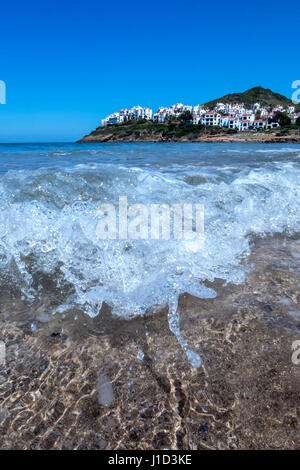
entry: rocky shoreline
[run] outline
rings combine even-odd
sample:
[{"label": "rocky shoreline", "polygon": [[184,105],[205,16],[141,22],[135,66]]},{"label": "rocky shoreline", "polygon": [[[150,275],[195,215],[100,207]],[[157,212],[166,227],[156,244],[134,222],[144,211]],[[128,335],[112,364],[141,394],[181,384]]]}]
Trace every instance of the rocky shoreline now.
[{"label": "rocky shoreline", "polygon": [[256,135],[248,135],[246,136],[242,134],[230,135],[216,135],[202,136],[194,139],[190,139],[186,137],[176,138],[167,138],[160,135],[153,135],[137,137],[132,136],[124,137],[118,137],[113,134],[109,134],[107,135],[99,136],[88,135],[78,141],[78,143],[104,143],[109,142],[120,143],[122,142],[129,143],[174,142],[215,142],[232,143],[236,142],[240,143],[244,142],[263,143],[300,143],[300,135],[280,136],[264,134]]}]

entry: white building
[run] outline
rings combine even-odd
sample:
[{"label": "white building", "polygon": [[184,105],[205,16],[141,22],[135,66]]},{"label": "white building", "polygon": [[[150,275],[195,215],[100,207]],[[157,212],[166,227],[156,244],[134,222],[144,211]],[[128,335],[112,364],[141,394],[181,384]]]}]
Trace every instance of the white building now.
[{"label": "white building", "polygon": [[163,112],[158,112],[153,114],[152,117],[153,121],[158,122],[166,122],[168,119],[170,115],[170,114],[165,111]]},{"label": "white building", "polygon": [[203,105],[197,105],[193,107],[192,112],[195,115],[199,116],[203,114],[205,112],[204,107]]},{"label": "white building", "polygon": [[216,104],[215,108],[214,108],[216,112],[220,112],[225,113],[226,111],[226,105],[224,103],[220,102]]},{"label": "white building", "polygon": [[152,120],[152,108],[143,108],[140,106],[136,106],[129,109],[123,109],[118,112],[109,115],[101,121],[101,125],[104,126],[121,123],[130,119],[143,119]]},{"label": "white building", "polygon": [[[193,119],[193,125],[201,124],[207,126],[218,126],[245,131],[252,128],[257,129],[281,127],[278,123],[272,123],[275,111],[288,112],[293,124],[300,115],[294,112],[295,106],[289,106],[287,110],[280,106],[276,106],[274,109],[262,107],[260,103],[256,103],[250,107],[252,109],[247,109],[243,103],[230,104],[226,103],[218,102],[213,111],[205,109],[204,105],[199,105],[193,106],[177,103],[169,107],[160,107],[156,113],[153,113],[151,108],[136,106],[129,109],[122,109],[118,112],[109,115],[101,121],[102,126],[118,124],[131,119],[139,120],[140,119],[152,120],[161,123],[168,122],[172,117],[178,119],[183,112],[191,112]],[[258,110],[260,114],[260,119],[254,119]]]},{"label": "white building", "polygon": [[247,131],[249,128],[251,124],[249,120],[245,119],[243,120],[239,120],[238,125],[238,129],[241,131]]},{"label": "white building", "polygon": [[260,111],[260,103],[256,103],[252,105],[251,104],[251,109],[256,113],[259,109]]},{"label": "white building", "polygon": [[273,114],[267,113],[269,114],[264,114],[260,117],[263,117],[264,120],[268,120],[273,119]]},{"label": "white building", "polygon": [[280,127],[279,123],[275,122],[271,122],[273,123],[266,123],[265,127],[268,129],[278,128]]},{"label": "white building", "polygon": [[255,114],[254,114],[250,111],[246,112],[245,113],[240,115],[240,120],[247,121],[250,123],[254,121],[255,119]]},{"label": "white building", "polygon": [[257,129],[262,129],[266,127],[266,121],[262,120],[264,119],[258,119],[260,120],[256,120],[253,122],[253,126]]},{"label": "white building", "polygon": [[229,116],[228,127],[228,128],[233,129],[237,128],[238,130],[239,126],[239,119],[236,117]]},{"label": "white building", "polygon": [[219,113],[212,111],[211,112],[207,112],[202,115],[201,120],[201,124],[209,126],[217,126],[220,124],[221,116]]},{"label": "white building", "polygon": [[200,123],[201,125],[201,116],[196,114],[194,114],[193,117],[193,123],[194,125],[198,125]]}]

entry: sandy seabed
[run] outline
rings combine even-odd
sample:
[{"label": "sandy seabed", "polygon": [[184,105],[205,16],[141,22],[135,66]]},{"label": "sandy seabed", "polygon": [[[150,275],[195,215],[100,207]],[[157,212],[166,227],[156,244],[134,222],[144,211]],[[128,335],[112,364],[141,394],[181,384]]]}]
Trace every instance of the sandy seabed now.
[{"label": "sandy seabed", "polygon": [[200,299],[187,295],[181,296],[179,302],[181,334],[192,349],[200,354],[203,362],[199,369],[191,367],[176,338],[169,329],[166,309],[155,315],[126,320],[112,316],[108,307],[103,308],[101,314],[93,319],[78,311],[69,311],[64,314],[50,315],[47,301],[34,304],[29,310],[20,300],[9,298],[2,290],[0,301],[0,339],[6,343],[6,363],[0,367],[0,449],[198,449],[299,449],[300,387],[300,365],[292,363],[292,343],[300,338],[300,244],[295,240],[272,238],[256,241],[248,261],[253,267],[245,282],[239,285],[225,284],[221,279],[207,285],[217,291],[216,299]]}]

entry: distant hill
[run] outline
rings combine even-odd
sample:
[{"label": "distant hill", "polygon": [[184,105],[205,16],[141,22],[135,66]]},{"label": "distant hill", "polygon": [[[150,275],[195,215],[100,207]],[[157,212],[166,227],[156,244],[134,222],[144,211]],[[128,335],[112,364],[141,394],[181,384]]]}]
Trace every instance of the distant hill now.
[{"label": "distant hill", "polygon": [[178,121],[172,122],[160,123],[144,120],[131,120],[120,124],[115,124],[104,127],[99,127],[88,135],[82,138],[79,142],[93,143],[94,142],[195,142],[230,142],[234,141],[239,142],[245,141],[260,142],[300,142],[300,128],[290,130],[274,129],[261,132],[239,132],[235,129],[230,129],[222,127],[195,125]]},{"label": "distant hill", "polygon": [[[287,128],[260,131],[244,132],[239,132],[235,129],[229,129],[225,127],[196,125],[178,119],[174,119],[169,122],[155,122],[151,120],[131,120],[118,124],[114,124],[103,127],[99,127],[86,136],[79,140],[79,142],[194,142],[228,142],[233,141],[240,142],[244,141],[267,142],[300,142],[300,128],[291,125],[291,129]],[[286,97],[271,90],[260,87],[256,87],[241,93],[237,93],[229,94],[209,102],[205,103],[206,107],[213,108],[218,102],[229,103],[243,103],[249,108],[251,104],[258,102],[265,107],[274,107],[278,105],[285,107],[293,105],[292,101]],[[300,105],[296,105],[296,111],[300,112]]]},{"label": "distant hill", "polygon": [[[269,89],[266,89],[262,87],[254,87],[242,93],[236,93],[228,94],[220,98],[205,103],[205,106],[212,108],[219,102],[228,103],[243,103],[249,106],[257,102],[261,104],[265,107],[275,107],[276,105],[287,106],[293,105],[292,101],[283,95],[276,93]],[[297,110],[300,111],[300,106],[297,104]]]}]

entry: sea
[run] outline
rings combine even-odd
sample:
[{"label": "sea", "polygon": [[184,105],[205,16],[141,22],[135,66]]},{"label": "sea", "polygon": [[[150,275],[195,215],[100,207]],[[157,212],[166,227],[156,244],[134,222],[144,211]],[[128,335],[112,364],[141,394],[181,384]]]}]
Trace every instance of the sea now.
[{"label": "sea", "polygon": [[[199,360],[181,339],[177,311],[178,297],[185,292],[199,298],[213,298],[217,293],[206,284],[220,278],[226,283],[242,283],[252,268],[248,260],[253,244],[257,239],[275,236],[300,238],[300,144],[222,143],[110,143],[96,144],[56,143],[40,144],[0,144],[0,272],[1,300],[11,295],[28,304],[49,298],[49,315],[77,309],[92,317],[100,316],[103,305],[109,305],[114,316],[126,318],[153,314],[161,308],[168,307],[170,328],[178,338],[192,363],[199,366]],[[170,237],[152,237],[147,234],[131,236],[118,233],[118,210],[120,198],[128,203],[130,218],[138,223],[138,211],[145,210],[148,218],[153,205],[174,206],[180,207],[200,205],[203,209],[203,243],[198,247],[190,239]],[[108,228],[108,236],[99,236],[99,219],[106,214],[103,207],[109,212],[113,206],[117,214],[110,220],[114,225],[113,232]]]}]

